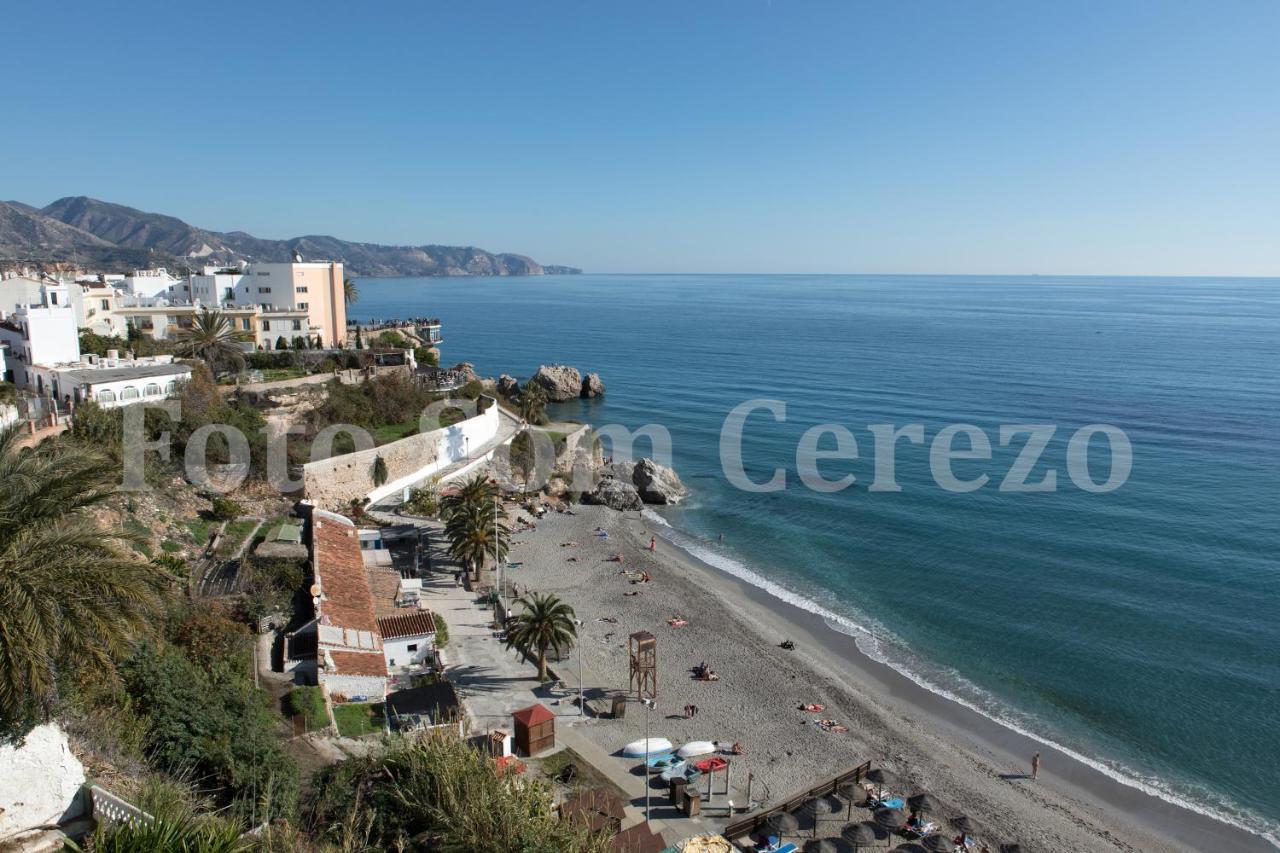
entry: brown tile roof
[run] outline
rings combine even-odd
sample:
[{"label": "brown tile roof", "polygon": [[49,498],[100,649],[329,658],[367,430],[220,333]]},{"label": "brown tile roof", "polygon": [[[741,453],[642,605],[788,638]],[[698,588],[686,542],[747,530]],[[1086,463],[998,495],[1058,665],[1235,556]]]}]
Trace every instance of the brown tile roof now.
[{"label": "brown tile roof", "polygon": [[400,615],[378,618],[377,622],[379,630],[384,640],[408,637],[422,636],[436,631],[434,620],[431,613],[427,611],[417,611]]},{"label": "brown tile roof", "polygon": [[531,727],[554,719],[555,714],[539,702],[529,706],[515,711],[512,716],[518,722],[526,727]]},{"label": "brown tile roof", "polygon": [[610,849],[616,853],[660,853],[668,847],[660,834],[655,833],[648,824],[643,822],[635,825],[615,836],[610,843]]},{"label": "brown tile roof", "polygon": [[385,660],[382,651],[372,652],[357,652],[329,651],[328,655],[334,662],[338,674],[362,676],[383,677],[387,675]]},{"label": "brown tile roof", "polygon": [[364,567],[355,526],[343,517],[316,509],[313,513],[312,538],[312,561],[316,579],[321,588],[323,597],[316,611],[321,623],[349,629],[376,632],[377,627],[368,575]]},{"label": "brown tile roof", "polygon": [[399,592],[400,574],[393,569],[375,567],[366,569],[373,600],[375,616],[379,617],[398,615],[403,612],[403,608],[397,608],[395,602]]}]

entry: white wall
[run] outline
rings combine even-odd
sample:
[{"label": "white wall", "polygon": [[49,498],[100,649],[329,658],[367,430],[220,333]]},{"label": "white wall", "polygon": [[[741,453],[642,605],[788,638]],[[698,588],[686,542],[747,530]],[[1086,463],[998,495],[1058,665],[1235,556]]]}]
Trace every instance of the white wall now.
[{"label": "white wall", "polygon": [[[368,495],[370,503],[374,503],[420,481],[444,468],[465,460],[468,455],[468,448],[475,449],[478,454],[480,447],[499,434],[499,406],[493,402],[486,411],[480,415],[466,419],[452,426],[428,434],[438,436],[439,453],[436,458],[412,473],[398,478],[372,490]],[[384,450],[386,446],[374,450]]]},{"label": "white wall", "polygon": [[386,678],[325,673],[321,672],[317,678],[330,696],[337,694],[350,698],[356,696],[366,696],[371,701],[383,701],[386,691]]},{"label": "white wall", "polygon": [[[383,648],[388,667],[402,667],[420,663],[430,656],[431,651],[434,647],[435,635],[431,634],[422,637],[383,639]],[[417,648],[410,650],[411,644]]]},{"label": "white wall", "polygon": [[20,749],[7,745],[0,746],[0,838],[35,827],[58,822],[68,810],[76,806],[77,793],[85,781],[84,767],[70,749],[66,736],[56,724],[45,724],[32,729]]}]

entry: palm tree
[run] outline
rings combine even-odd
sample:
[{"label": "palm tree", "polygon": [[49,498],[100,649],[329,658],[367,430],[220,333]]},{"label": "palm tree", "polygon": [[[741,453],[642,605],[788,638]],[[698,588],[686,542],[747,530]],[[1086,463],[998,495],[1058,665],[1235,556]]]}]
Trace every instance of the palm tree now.
[{"label": "palm tree", "polygon": [[343,283],[343,291],[345,304],[350,305],[357,303],[359,298],[359,293],[358,288],[353,279],[345,279]]},{"label": "palm tree", "polygon": [[544,415],[547,399],[545,390],[537,383],[530,379],[523,387],[517,401],[517,407],[522,419],[529,423],[538,423]]},{"label": "palm tree", "polygon": [[191,328],[179,330],[177,351],[180,355],[203,359],[213,370],[219,365],[244,363],[241,345],[247,338],[246,333],[236,330],[233,318],[219,311],[211,311],[206,308],[193,317]]},{"label": "palm tree", "polygon": [[159,594],[168,582],[163,570],[124,552],[118,545],[130,537],[118,531],[103,531],[94,524],[89,512],[112,494],[119,469],[95,450],[57,440],[28,451],[19,447],[19,429],[12,427],[0,432],[0,603],[0,729],[48,719],[54,708],[59,674],[70,664],[111,675],[114,658],[127,650],[159,605]]},{"label": "palm tree", "polygon": [[537,656],[539,682],[547,680],[547,652],[552,649],[559,655],[572,646],[576,636],[575,610],[552,594],[532,593],[516,601],[523,611],[514,616],[508,626],[507,648],[515,648],[524,654]]},{"label": "palm tree", "polygon": [[479,574],[487,556],[492,555],[496,564],[507,556],[510,530],[501,520],[506,515],[493,503],[483,504],[470,504],[453,509],[447,517],[445,532],[450,544],[447,552],[462,564],[464,568],[472,571],[475,581],[479,581]]},{"label": "palm tree", "polygon": [[498,495],[497,484],[482,474],[478,474],[469,480],[464,482],[454,493],[445,497],[442,502],[442,517],[448,520],[454,512],[476,506],[492,507]]}]

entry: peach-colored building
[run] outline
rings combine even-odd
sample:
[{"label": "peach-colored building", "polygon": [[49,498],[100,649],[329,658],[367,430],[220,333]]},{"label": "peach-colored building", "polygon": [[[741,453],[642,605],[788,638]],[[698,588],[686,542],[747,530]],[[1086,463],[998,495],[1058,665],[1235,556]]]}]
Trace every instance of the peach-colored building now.
[{"label": "peach-colored building", "polygon": [[289,263],[253,263],[248,266],[235,287],[233,298],[235,305],[258,305],[266,309],[289,309],[305,311],[312,330],[320,335],[325,346],[342,347],[345,342],[347,325],[343,281],[343,265],[339,262],[299,262]]}]

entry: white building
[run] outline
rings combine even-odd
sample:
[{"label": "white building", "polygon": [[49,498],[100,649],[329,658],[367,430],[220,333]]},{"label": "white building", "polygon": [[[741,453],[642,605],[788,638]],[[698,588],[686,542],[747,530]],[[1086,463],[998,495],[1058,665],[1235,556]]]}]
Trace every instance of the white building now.
[{"label": "white building", "polygon": [[9,273],[0,275],[0,312],[11,313],[22,307],[34,304],[38,304],[41,300],[41,288],[45,281],[36,276]]},{"label": "white building", "polygon": [[116,314],[116,310],[123,305],[125,296],[122,291],[102,281],[78,281],[68,289],[79,329],[87,329],[100,335],[124,337],[127,333],[127,324],[124,318]]},{"label": "white building", "polygon": [[143,296],[167,296],[172,285],[184,283],[179,279],[171,276],[165,268],[135,270],[132,274],[121,278],[118,285],[127,293]]},{"label": "white building", "polygon": [[35,378],[34,386],[37,393],[46,394],[69,409],[82,402],[93,401],[107,409],[139,402],[159,400],[174,395],[178,383],[191,379],[192,369],[189,365],[175,362],[171,355],[160,355],[142,358],[120,358],[114,349],[104,358],[89,354],[76,364],[36,365],[29,369]]},{"label": "white building", "polygon": [[71,304],[68,285],[61,283],[44,282],[40,286],[40,302],[20,307],[0,322],[0,340],[8,344],[10,352],[8,371],[13,376],[9,380],[21,388],[36,387],[37,392],[41,391],[31,370],[34,365],[53,365],[80,362],[78,330],[74,310]]},{"label": "white building", "polygon": [[377,618],[377,624],[383,639],[383,651],[388,668],[409,667],[421,664],[434,658],[436,628],[432,613],[420,610],[404,614]]}]

